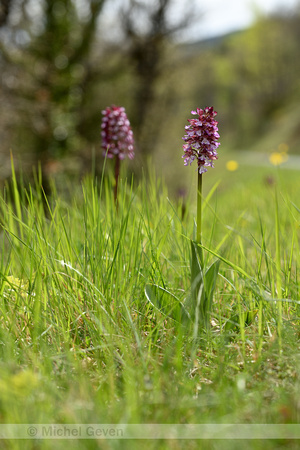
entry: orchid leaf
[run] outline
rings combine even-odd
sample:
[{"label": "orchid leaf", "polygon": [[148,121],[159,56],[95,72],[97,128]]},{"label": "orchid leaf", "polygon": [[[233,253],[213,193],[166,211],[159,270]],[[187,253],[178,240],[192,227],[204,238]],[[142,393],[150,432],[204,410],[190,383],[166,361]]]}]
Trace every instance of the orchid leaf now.
[{"label": "orchid leaf", "polygon": [[244,311],[241,315],[235,314],[233,314],[226,322],[225,327],[225,331],[231,331],[235,329],[237,329],[241,327],[241,322],[246,327],[251,325],[253,322],[258,312],[257,308],[256,310],[254,310]]},{"label": "orchid leaf", "polygon": [[182,302],[174,295],[170,292],[160,286],[153,284],[147,284],[145,287],[145,293],[146,297],[151,304],[163,314],[167,316],[172,318],[177,321],[181,321],[190,320],[190,316],[188,312]]}]

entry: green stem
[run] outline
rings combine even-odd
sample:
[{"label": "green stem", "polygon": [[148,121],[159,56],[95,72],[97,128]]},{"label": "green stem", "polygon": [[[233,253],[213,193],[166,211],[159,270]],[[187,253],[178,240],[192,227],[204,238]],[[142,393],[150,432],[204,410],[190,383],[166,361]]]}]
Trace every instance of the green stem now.
[{"label": "green stem", "polygon": [[115,162],[115,181],[114,196],[116,207],[118,207],[118,186],[120,170],[120,160],[118,156],[119,155],[116,155]]},{"label": "green stem", "polygon": [[281,265],[280,242],[280,229],[279,218],[278,199],[276,185],[275,188],[275,227],[276,249],[276,283],[277,297],[279,300],[277,305],[278,309],[278,331],[279,343],[280,351],[282,351],[282,302],[280,299],[282,299],[282,294],[281,271]]},{"label": "green stem", "polygon": [[202,176],[203,175],[198,172],[198,180],[197,199],[197,243],[201,244],[202,238]]}]

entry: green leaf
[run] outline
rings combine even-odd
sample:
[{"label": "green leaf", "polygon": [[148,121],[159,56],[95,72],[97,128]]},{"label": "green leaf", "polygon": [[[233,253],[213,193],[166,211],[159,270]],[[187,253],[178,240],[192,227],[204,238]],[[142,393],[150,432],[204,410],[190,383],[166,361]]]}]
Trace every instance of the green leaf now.
[{"label": "green leaf", "polygon": [[212,263],[210,267],[206,271],[204,277],[204,285],[202,289],[200,301],[198,304],[199,312],[199,316],[201,323],[205,325],[206,329],[209,325],[210,321],[210,313],[212,308],[213,296],[216,284],[219,268],[220,262],[221,261],[217,260]]},{"label": "green leaf", "polygon": [[203,245],[198,243],[197,245],[199,246],[206,251],[213,255],[236,271],[240,274],[244,276],[244,277],[252,280],[253,278],[248,274],[240,267],[223,257],[214,251],[208,248]]},{"label": "green leaf", "polygon": [[198,322],[209,326],[209,316],[211,309],[214,292],[220,264],[220,259],[214,262],[205,270],[203,262],[203,258],[202,249],[197,242],[191,241],[191,296],[189,304],[190,312],[192,318],[197,317]]},{"label": "green leaf", "polygon": [[239,327],[240,326],[239,322],[239,318],[238,315],[233,315],[226,321],[224,329],[227,332],[231,331]]},{"label": "green leaf", "polygon": [[198,297],[198,293],[203,285],[203,272],[202,268],[203,266],[203,262],[202,249],[197,244],[197,243],[191,240],[191,292],[192,302],[196,302]]},{"label": "green leaf", "polygon": [[230,331],[240,327],[241,325],[241,320],[245,327],[250,326],[253,322],[257,314],[258,310],[254,310],[245,311],[241,314],[241,318],[238,314],[233,314],[227,321],[225,325],[225,331]]},{"label": "green leaf", "polygon": [[147,284],[145,287],[145,293],[146,297],[151,304],[163,314],[167,316],[172,318],[177,321],[181,321],[190,320],[190,316],[183,304],[178,298],[171,293],[165,289],[157,285],[153,285]]},{"label": "green leaf", "polygon": [[246,326],[250,326],[253,322],[258,312],[258,309],[254,310],[251,310],[243,313],[244,317],[245,324]]},{"label": "green leaf", "polygon": [[217,277],[219,272],[220,260],[215,260],[211,265],[206,271],[204,281],[205,291],[208,303],[207,308],[209,310],[211,309],[211,305],[216,284]]}]

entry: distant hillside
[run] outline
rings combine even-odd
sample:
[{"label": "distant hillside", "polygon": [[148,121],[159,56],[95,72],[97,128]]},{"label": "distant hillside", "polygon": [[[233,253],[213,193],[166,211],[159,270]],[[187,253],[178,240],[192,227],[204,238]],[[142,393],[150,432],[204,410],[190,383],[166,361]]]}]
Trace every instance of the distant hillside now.
[{"label": "distant hillside", "polygon": [[215,47],[219,47],[229,38],[233,36],[236,36],[245,32],[245,29],[241,30],[238,30],[228,33],[205,39],[203,39],[193,42],[181,44],[180,47],[181,48],[187,53],[194,54],[205,49],[207,49]]},{"label": "distant hillside", "polygon": [[232,149],[258,149],[262,146],[266,152],[276,148],[282,142],[287,142],[292,153],[299,153],[300,131],[300,111],[299,107],[300,89],[299,75],[300,69],[300,51],[299,42],[300,16],[276,16],[261,19],[254,25],[246,29],[190,43],[185,43],[178,47],[178,59],[182,58],[176,81],[176,95],[180,95],[182,105],[196,104],[202,106],[213,105],[217,111],[224,147]]},{"label": "distant hillside", "polygon": [[253,151],[261,151],[269,153],[275,151],[277,151],[279,146],[284,143],[288,146],[289,153],[300,155],[300,107],[299,103],[291,102],[285,107],[278,111],[269,125],[266,131],[251,148]]}]

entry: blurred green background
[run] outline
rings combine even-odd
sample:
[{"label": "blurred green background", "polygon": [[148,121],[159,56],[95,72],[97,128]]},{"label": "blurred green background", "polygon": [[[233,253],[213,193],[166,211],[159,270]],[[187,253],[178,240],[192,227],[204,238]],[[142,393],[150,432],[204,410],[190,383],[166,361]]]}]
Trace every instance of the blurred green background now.
[{"label": "blurred green background", "polygon": [[10,151],[12,151],[17,168],[30,180],[33,168],[41,164],[45,189],[52,178],[62,185],[67,177],[78,180],[87,172],[101,173],[103,163],[100,134],[101,110],[112,104],[124,106],[132,126],[136,142],[136,158],[132,163],[127,162],[128,170],[138,175],[148,159],[152,160],[159,174],[164,175],[172,195],[184,195],[190,188],[192,169],[183,169],[182,150],[182,138],[191,110],[198,107],[213,106],[218,113],[221,146],[219,150],[220,159],[216,163],[216,175],[226,169],[233,171],[243,166],[253,168],[259,165],[291,165],[294,169],[299,165],[300,151],[300,7],[267,16],[258,13],[255,23],[246,29],[198,41],[186,41],[180,38],[192,26],[200,27],[205,23],[204,2],[178,2],[174,0],[141,1],[89,0],[1,0],[0,13],[0,178],[1,185],[10,175]]}]

